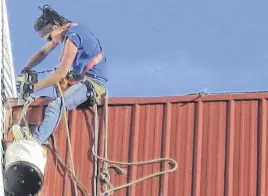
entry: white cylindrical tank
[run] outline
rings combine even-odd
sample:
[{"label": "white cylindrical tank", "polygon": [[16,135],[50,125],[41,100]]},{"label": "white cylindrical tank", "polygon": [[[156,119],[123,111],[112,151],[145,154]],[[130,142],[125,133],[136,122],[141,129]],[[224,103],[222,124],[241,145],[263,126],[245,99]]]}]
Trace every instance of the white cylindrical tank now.
[{"label": "white cylindrical tank", "polygon": [[6,151],[5,156],[4,186],[9,195],[34,195],[38,193],[43,185],[45,168],[47,160],[42,146],[34,141],[26,140],[18,140],[9,145]]}]

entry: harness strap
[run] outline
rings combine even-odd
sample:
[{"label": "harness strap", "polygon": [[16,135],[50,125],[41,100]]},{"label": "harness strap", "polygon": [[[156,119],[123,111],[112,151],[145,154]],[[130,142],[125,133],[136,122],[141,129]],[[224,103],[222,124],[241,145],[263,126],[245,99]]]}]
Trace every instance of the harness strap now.
[{"label": "harness strap", "polygon": [[105,96],[106,92],[105,88],[104,88],[99,84],[96,82],[91,78],[87,76],[85,76],[82,82],[84,82],[86,85],[88,89],[88,94],[89,92],[88,96],[92,101],[97,103],[98,104],[99,104],[101,99]]},{"label": "harness strap", "polygon": [[[74,79],[75,80],[69,79],[68,73],[66,77],[59,82],[63,92],[68,89],[71,85],[78,84],[76,83],[82,82],[86,83],[87,88],[91,88],[94,89],[96,94],[97,100],[97,102],[99,102],[101,98],[105,95],[106,91],[98,82],[94,81],[91,77],[86,75],[87,71],[89,70],[97,64],[101,62],[104,57],[104,53],[103,52],[99,52],[97,56],[92,59],[84,68],[83,71],[78,80]],[[57,95],[59,95],[58,87],[55,85],[54,85]],[[88,83],[84,81],[87,80],[91,83],[91,85],[87,84]],[[93,88],[92,87],[93,85]]]},{"label": "harness strap", "polygon": [[104,87],[103,87],[91,78],[87,76],[85,76],[85,79],[89,81],[92,85],[94,88],[96,92],[99,97],[103,97],[106,93],[106,91]]}]

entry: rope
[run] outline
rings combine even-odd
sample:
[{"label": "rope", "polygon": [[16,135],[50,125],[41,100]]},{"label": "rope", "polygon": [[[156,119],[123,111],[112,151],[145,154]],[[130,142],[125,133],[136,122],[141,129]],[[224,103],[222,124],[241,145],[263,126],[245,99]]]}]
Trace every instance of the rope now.
[{"label": "rope", "polygon": [[[87,190],[83,185],[78,179],[75,174],[73,158],[72,153],[70,138],[70,134],[67,117],[66,114],[67,111],[65,106],[65,102],[62,90],[58,82],[57,84],[61,95],[63,106],[65,109],[64,115],[65,121],[66,131],[68,143],[68,150],[70,155],[71,163],[72,170],[65,164],[59,156],[56,150],[56,146],[55,141],[54,139],[54,151],[56,158],[56,169],[58,164],[57,159],[61,165],[70,173],[71,181],[72,179],[75,189],[75,195],[78,196],[78,192],[77,187],[78,186],[85,196],[90,196],[89,192]],[[32,97],[27,97],[26,100],[26,102],[24,103],[20,118],[18,124],[20,125],[22,120],[24,120],[27,127],[29,128],[26,118],[26,115],[28,107],[31,105],[34,100]],[[43,73],[45,72],[44,70]],[[54,188],[55,190],[55,185]]]},{"label": "rope", "polygon": [[[105,96],[105,138],[108,138],[108,98],[107,100],[108,94],[108,89]],[[109,163],[105,162],[104,163],[102,174],[105,175],[101,177],[104,178],[106,177],[105,181],[113,188],[113,187],[110,183],[110,177],[108,169],[108,164]],[[108,141],[109,140],[105,139],[104,150],[105,148],[104,153],[104,158],[107,159],[108,159]],[[104,188],[104,189],[106,193],[108,189],[105,183]]]},{"label": "rope", "polygon": [[[113,188],[113,186],[110,182],[111,177],[110,176],[108,169],[109,167],[108,162],[104,161],[102,169],[102,171],[99,175],[99,179],[105,182],[103,185],[103,188],[106,193],[108,190],[107,184],[111,187],[109,188]],[[107,95],[108,97],[108,92],[107,90],[105,97],[105,111],[104,109],[105,115],[105,138],[109,138],[108,137],[108,102]],[[104,141],[104,159],[108,160],[108,140],[106,139]],[[98,130],[99,129],[95,128],[95,134],[98,134]],[[124,173],[122,169],[121,168],[117,168],[117,169],[121,170],[121,174],[123,174]],[[95,108],[95,113],[99,113],[98,112]],[[95,104],[94,105],[97,109],[97,105]],[[95,118],[95,121],[97,121],[99,120]],[[94,156],[94,153],[93,154]]]},{"label": "rope", "polygon": [[[105,122],[104,153],[104,157],[100,157],[97,153],[98,139],[98,130],[99,132],[98,124],[99,120],[98,119],[98,115],[97,104],[95,101],[94,106],[94,122],[95,126],[94,131],[94,145],[92,149],[92,152],[95,159],[94,166],[95,173],[94,174],[95,179],[94,180],[94,196],[97,196],[97,186],[98,180],[102,180],[110,186],[110,189],[108,189],[106,184],[103,185],[105,191],[99,195],[103,196],[111,194],[115,191],[125,188],[154,177],[175,171],[177,168],[177,163],[175,160],[168,158],[162,158],[145,161],[135,162],[129,163],[131,162],[125,162],[113,161],[108,159],[108,94],[106,91],[105,102]],[[109,168],[108,163],[113,164],[133,166],[145,165],[146,164],[160,163],[163,162],[167,162],[173,167],[170,169],[162,171],[140,178],[129,183],[125,184],[115,187],[110,183],[110,175],[108,169]],[[70,154],[71,164],[72,170],[63,162],[56,151],[56,146],[55,149],[55,154],[61,165],[71,174],[71,178],[74,184],[75,188],[75,195],[78,195],[77,189],[77,185],[85,194],[89,196],[89,194],[85,187],[79,181],[75,174],[75,173],[70,137],[70,133],[66,114],[67,110],[65,104],[63,93],[60,85],[57,83],[58,88],[62,99],[63,106],[65,109],[64,115],[66,128],[66,132],[68,141],[68,150]],[[26,111],[29,106],[33,100],[29,101],[24,104],[23,113],[19,121],[19,124],[25,116]],[[98,159],[104,162],[103,165],[102,171],[99,176],[97,175],[98,171]],[[119,171],[120,175],[124,173],[124,170],[116,166],[112,166]]]},{"label": "rope", "polygon": [[[108,157],[108,117],[108,93],[106,93],[105,100],[105,134],[104,143],[105,147],[104,154],[104,158],[99,156],[96,152],[93,151],[93,156],[104,162],[104,165],[102,173],[100,174],[100,178],[101,178],[111,187],[108,191],[106,186],[104,187],[105,191],[99,196],[105,196],[109,194],[113,194],[113,192],[133,185],[137,183],[141,182],[154,177],[168,173],[174,172],[177,168],[177,163],[175,160],[168,158],[162,158],[145,161],[128,163],[130,162],[121,162],[109,160],[107,157]],[[130,165],[134,166],[157,163],[165,162],[164,161],[168,162],[173,168],[159,172],[140,178],[129,183],[115,187],[114,188],[110,182],[110,176],[108,170],[108,163],[116,164],[121,165],[126,165],[130,166]],[[95,122],[98,121],[98,115],[95,114]],[[96,126],[95,128],[95,135],[97,134],[98,136],[98,130]],[[96,104],[95,102],[94,109],[95,113],[98,113],[96,109]],[[116,168],[121,172],[123,172],[123,170],[119,167]],[[96,135],[95,138],[97,138]]]},{"label": "rope", "polygon": [[[65,104],[65,102],[62,90],[60,85],[59,84],[58,82],[57,85],[59,89],[62,99],[63,106],[65,110],[64,115],[65,121],[66,131],[68,142],[68,148],[70,156],[72,171],[72,172],[74,175],[75,176],[74,162],[73,159],[71,144],[70,137],[70,133],[68,124],[67,115],[66,117],[67,110]],[[75,191],[75,196],[77,196],[78,195],[76,181],[74,181]]]},{"label": "rope", "polygon": [[89,192],[87,190],[84,185],[80,182],[76,176],[72,171],[64,162],[60,157],[58,153],[57,154],[56,142],[54,137],[52,133],[52,137],[51,135],[53,141],[52,144],[53,142],[53,147],[49,144],[51,148],[54,148],[54,151],[56,158],[65,170],[66,168],[67,170],[70,174],[71,175],[71,179],[76,181],[77,183],[77,185],[83,193],[84,195],[89,196],[90,196]]},{"label": "rope", "polygon": [[[94,136],[94,145],[92,149],[92,151],[97,153],[98,139],[98,119],[97,115],[98,115],[97,109],[97,105],[95,103],[94,106],[94,124],[95,128],[94,131],[95,129]],[[94,196],[97,195],[97,190],[98,174],[97,176],[98,172],[98,161],[96,157],[95,156],[94,163],[94,180],[93,184],[94,182],[93,190]]]},{"label": "rope", "polygon": [[[54,138],[52,134],[53,140],[54,151],[56,158],[56,169],[57,167],[58,161],[70,174],[71,175],[71,179],[73,182],[75,186],[75,195],[78,196],[77,187],[78,186],[85,196],[90,196],[89,192],[87,190],[83,185],[78,179],[75,174],[74,169],[74,165],[73,161],[72,152],[70,141],[69,131],[67,119],[67,117],[65,114],[65,121],[67,129],[65,130],[67,131],[68,143],[69,150],[71,157],[72,170],[64,163],[58,154],[56,150],[56,146]],[[27,119],[26,121],[26,115],[28,107],[31,105],[34,100],[32,97],[27,97],[26,102],[24,103],[20,118],[19,119],[18,124],[20,125],[22,120],[24,120],[28,127]],[[66,108],[65,105],[63,94],[61,88],[59,87],[62,97],[64,108]],[[55,191],[55,187],[54,185],[54,189]],[[51,148],[53,149],[52,145]],[[76,185],[77,182],[77,186]],[[66,112],[65,113],[66,115]]]},{"label": "rope", "polygon": [[25,125],[29,128],[29,126],[26,119],[26,115],[28,107],[31,105],[34,100],[34,99],[33,97],[29,97],[25,100],[27,101],[24,103],[20,118],[19,117],[18,125],[20,125],[22,120],[24,120]]}]

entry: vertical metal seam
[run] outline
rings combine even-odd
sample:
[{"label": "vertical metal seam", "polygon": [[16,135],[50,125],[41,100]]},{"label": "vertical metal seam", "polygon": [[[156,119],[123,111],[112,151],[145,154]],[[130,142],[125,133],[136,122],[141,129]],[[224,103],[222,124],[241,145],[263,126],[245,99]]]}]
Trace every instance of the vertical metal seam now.
[{"label": "vertical metal seam", "polygon": [[[208,103],[207,104],[207,117],[208,125],[206,130],[205,131],[206,137],[206,141],[205,146],[206,144],[205,150],[206,148],[206,153],[207,159],[203,162],[205,162],[204,165],[205,171],[204,173],[206,186],[205,195],[207,195],[211,193],[211,184],[209,180],[210,179],[211,171],[210,169],[211,165],[210,163],[212,154],[214,154],[211,151],[212,140],[213,136],[212,137],[213,131],[213,123],[209,122],[216,116],[213,116],[213,107],[215,107],[210,105],[212,104]],[[203,136],[202,138],[202,144],[203,142]],[[203,118],[204,120],[204,117]]]},{"label": "vertical metal seam", "polygon": [[[169,144],[171,132],[171,118],[172,114],[171,112],[172,107],[171,103],[167,102],[166,104],[165,102],[164,113],[162,137],[161,152],[162,159],[164,157],[169,157],[170,155],[170,146]],[[161,174],[160,179],[159,196],[168,196],[168,184],[169,176],[167,175],[162,176]],[[161,170],[164,170],[166,167],[165,163],[161,163]]]},{"label": "vertical metal seam", "polygon": [[227,174],[226,183],[227,189],[225,193],[229,196],[233,196],[233,188],[234,170],[234,142],[235,144],[234,135],[234,130],[235,118],[234,120],[235,114],[235,104],[234,100],[230,100],[228,104],[228,112],[227,121],[228,119],[227,128],[227,136],[228,134],[227,141],[228,141],[226,153],[227,170]]},{"label": "vertical metal seam", "polygon": [[[131,154],[131,136],[131,132],[128,132],[130,133],[124,131],[122,134],[123,141],[123,145],[121,146],[126,146],[125,150],[123,152],[122,150],[123,159],[121,159],[125,161],[129,161]],[[128,130],[128,126],[131,125],[131,115],[132,107],[129,108],[129,106],[125,108],[124,111],[125,114],[123,118],[124,119],[123,122],[122,127],[123,125],[123,130]],[[127,175],[126,173],[124,180],[123,178],[123,183],[129,183],[130,170],[130,166],[127,166]],[[127,187],[124,191],[128,196],[130,188],[129,187]],[[126,150],[126,154],[125,152]]]},{"label": "vertical metal seam", "polygon": [[[163,132],[160,125],[162,123],[160,119],[161,117],[161,113],[163,106],[163,104],[159,105],[155,105],[154,118],[154,139],[155,141],[154,148],[158,149],[152,154],[154,155],[153,158],[162,156],[161,155],[161,147],[162,149],[161,142],[161,136]],[[152,179],[152,185],[151,192],[159,194],[159,186],[161,182],[160,180],[160,176],[159,175],[156,179]],[[158,165],[152,165],[152,172],[155,172],[160,170],[161,168],[161,164],[156,164]]]},{"label": "vertical metal seam", "polygon": [[[246,112],[245,106],[245,102],[243,99],[240,103],[240,119],[239,124],[240,129],[239,132],[240,134],[238,138],[239,138],[240,145],[238,146],[239,148],[238,150],[239,154],[238,156],[240,161],[244,164],[240,164],[240,162],[239,161],[238,176],[238,185],[237,183],[238,191],[238,196],[243,196],[242,194],[244,189],[248,189],[248,187],[244,188],[242,183],[245,181],[241,180],[244,178],[244,172],[243,172],[245,167],[245,163],[243,163],[245,159],[245,152],[244,154],[245,149],[243,148],[245,143],[245,134],[246,134],[244,129],[245,127],[245,110]],[[247,192],[246,190],[245,192]]]},{"label": "vertical metal seam", "polygon": [[[76,120],[76,110],[74,110],[67,113],[68,126],[70,127],[70,133],[69,133],[70,135],[71,145],[73,152],[69,152],[69,153],[73,153],[72,156],[74,159],[75,146],[75,133],[74,135],[75,131],[74,132],[75,128],[75,123],[74,123]],[[72,195],[76,195],[74,193],[74,185],[72,181],[70,179],[70,186]],[[74,165],[74,169],[76,170],[75,163],[75,161],[73,160]],[[75,171],[76,176],[77,175],[77,171]],[[70,155],[69,157],[69,163],[70,161]],[[69,150],[68,148],[67,153]],[[68,146],[68,141],[67,144]],[[66,127],[65,128],[66,130]]]},{"label": "vertical metal seam", "polygon": [[[220,156],[217,160],[216,171],[216,176],[217,174],[216,181],[216,193],[218,188],[219,196],[224,196],[224,194],[225,188],[224,190],[226,163],[226,139],[227,135],[226,134],[226,121],[227,113],[222,112],[224,111],[227,112],[226,106],[228,105],[224,102],[224,105],[223,103],[220,104],[219,102],[219,113],[218,118],[219,122],[217,127],[219,131],[217,135],[217,139],[218,143],[217,148],[217,153],[221,155],[223,155],[223,157]],[[225,125],[224,123],[225,121]]]},{"label": "vertical metal seam", "polygon": [[[190,103],[190,107],[187,108],[187,130],[188,130],[186,138],[186,145],[185,149],[186,149],[186,156],[185,161],[185,166],[189,168],[190,170],[190,171],[185,169],[184,176],[186,180],[185,179],[184,186],[184,195],[191,195],[192,193],[192,180],[194,175],[193,173],[193,169],[192,165],[194,165],[194,158],[193,160],[194,154],[194,141],[195,136],[194,127],[195,107],[195,103]],[[191,152],[189,153],[187,153],[187,152]],[[186,165],[186,164],[190,164],[188,165]],[[190,176],[187,175],[191,174],[190,175]]]},{"label": "vertical metal seam", "polygon": [[[67,114],[68,126],[70,127],[69,130],[70,132],[71,148],[73,152],[68,152],[71,153],[72,153],[73,159],[75,156],[74,157],[75,149],[75,130],[77,114],[77,110],[73,110],[69,112],[67,112]],[[70,179],[70,183],[71,193],[74,194],[74,184]],[[77,168],[75,162],[75,160],[73,160],[75,172],[76,176],[77,174]],[[70,156],[67,157],[69,157],[68,159],[70,162]],[[69,150],[70,149],[67,149],[67,153]],[[68,141],[67,144],[68,146]],[[98,166],[98,161],[97,164]],[[66,127],[65,128],[66,130]]]},{"label": "vertical metal seam", "polygon": [[186,141],[184,146],[185,150],[185,158],[184,162],[185,160],[184,169],[185,167],[183,174],[184,179],[185,177],[185,181],[183,183],[183,188],[182,192],[185,196],[186,192],[187,194],[186,183],[187,185],[186,181],[188,181],[188,178],[186,178],[187,174],[187,169],[186,171],[187,166],[186,165],[188,162],[188,156],[189,156],[187,152],[187,149],[188,145],[187,140],[189,143],[190,139],[189,141],[189,135],[190,131],[187,132],[188,129],[189,131],[189,119],[192,119],[189,117],[191,113],[190,110],[191,112],[190,108],[192,107],[188,107],[192,105],[188,104],[190,105],[188,106],[186,111],[184,112],[186,113],[185,116],[187,117],[186,121],[185,125],[186,123],[185,130],[186,132],[184,136],[184,140]]},{"label": "vertical metal seam", "polygon": [[195,153],[193,153],[195,157],[194,165],[194,172],[195,180],[193,181],[194,191],[194,195],[200,195],[201,191],[201,187],[202,163],[202,155],[203,147],[202,149],[203,135],[203,129],[202,125],[203,119],[203,103],[202,101],[198,101],[196,105],[197,113],[196,112],[195,127],[195,132],[196,136],[195,141]]},{"label": "vertical metal seam", "polygon": [[[250,141],[249,160],[249,187],[248,193],[251,195],[252,195],[255,193],[254,188],[256,191],[256,184],[253,183],[256,182],[257,172],[257,154],[257,147],[255,147],[259,144],[256,141],[258,137],[258,132],[256,126],[258,123],[258,118],[254,118],[254,117],[258,117],[258,108],[256,107],[256,103],[255,101],[251,103],[250,108],[251,112],[250,113],[250,123],[251,121],[250,128],[249,137]],[[257,105],[258,107],[258,105],[258,101],[257,100]],[[256,111],[257,109],[257,113]]]},{"label": "vertical metal seam", "polygon": [[196,151],[196,147],[197,133],[196,135],[197,131],[197,120],[198,116],[197,114],[198,110],[197,107],[197,103],[195,103],[194,118],[194,122],[193,139],[192,156],[192,171],[191,188],[191,196],[195,196],[194,192],[195,190],[195,180],[196,174],[195,176],[196,171],[195,166],[196,168],[196,155],[195,157]]},{"label": "vertical metal seam", "polygon": [[[158,104],[154,106],[154,119],[153,119],[155,123],[153,125],[153,131],[154,129],[153,138],[154,142],[153,149],[155,148],[157,150],[153,150],[153,154],[152,152],[153,158],[162,156],[161,155],[161,136],[163,132],[160,125],[162,124],[162,121],[160,120],[161,116],[161,112],[163,107],[163,104],[158,105]],[[160,180],[160,176],[159,176],[154,179],[152,179],[151,184],[151,193],[158,193],[159,195],[159,186],[161,182]],[[153,165],[152,166],[152,173],[153,173],[160,170],[161,168],[161,164],[155,164]]]},{"label": "vertical metal seam", "polygon": [[[136,104],[135,103],[134,108],[132,114],[131,134],[131,137],[132,139],[130,143],[130,149],[132,149],[131,157],[130,161],[135,162],[133,161],[137,161],[138,154],[138,150],[137,146],[135,149],[135,145],[138,144],[139,138],[139,133],[140,111],[140,105]],[[136,166],[130,166],[130,173],[129,178],[130,180],[135,179],[137,174],[137,169],[134,167]],[[136,186],[135,184],[133,185],[127,189],[127,195],[135,195],[136,193]]]},{"label": "vertical metal seam", "polygon": [[[149,123],[151,119],[150,117],[151,109],[152,106],[148,107],[146,107],[145,118],[146,119],[145,122],[144,133],[144,140],[143,145],[144,143],[144,150],[143,152],[144,160],[150,159],[148,157],[150,153],[149,150],[149,145],[148,136],[150,136],[148,132],[150,127]],[[148,186],[150,186],[148,181],[143,181],[145,182],[141,184],[141,189],[143,194],[147,194],[146,193],[149,188]],[[142,174],[145,175],[147,170],[145,165],[141,167],[142,169]]]},{"label": "vertical metal seam", "polygon": [[[59,133],[59,139],[60,141],[62,134],[65,138],[64,137],[65,141],[65,148],[59,148],[59,146],[61,146],[56,143],[58,150],[58,152],[60,155],[62,151],[62,157],[65,162],[66,166],[68,163],[68,157],[67,148],[68,150],[67,143],[66,132],[64,131],[65,126],[63,122],[62,124],[62,121],[60,121],[58,126],[58,130],[64,130]],[[68,194],[68,182],[67,184],[68,177],[68,173],[65,168],[63,171],[63,177],[62,181],[63,185],[62,195],[65,196]],[[45,112],[43,112],[43,119],[45,115]],[[43,111],[45,111],[45,106],[44,109]]]},{"label": "vertical metal seam", "polygon": [[258,158],[259,162],[258,166],[259,166],[257,179],[257,183],[259,187],[258,189],[257,187],[257,196],[259,192],[261,196],[265,196],[266,194],[266,186],[265,188],[266,182],[266,174],[267,154],[267,121],[267,100],[263,98],[261,101],[260,114],[260,118],[259,137],[258,137],[260,142],[259,143]]}]

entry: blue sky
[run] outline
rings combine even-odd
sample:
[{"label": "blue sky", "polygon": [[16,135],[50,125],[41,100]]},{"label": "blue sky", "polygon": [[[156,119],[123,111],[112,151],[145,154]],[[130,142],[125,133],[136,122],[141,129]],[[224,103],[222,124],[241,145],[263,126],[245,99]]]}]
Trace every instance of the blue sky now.
[{"label": "blue sky", "polygon": [[[33,29],[33,22],[41,13],[37,5],[46,3],[50,5],[60,13],[70,19],[87,25],[97,36],[100,40],[107,56],[109,63],[109,96],[116,97],[173,96],[199,92],[206,87],[209,93],[227,92],[262,91],[268,90],[267,78],[268,72],[268,2],[241,0],[210,1],[152,0],[137,0],[133,1],[119,0],[81,0],[77,1],[63,0],[52,1],[30,0],[8,0],[7,3],[12,45],[15,67],[17,75],[28,60],[46,41],[41,40]],[[50,69],[58,65],[62,47],[59,47],[41,64],[34,70]],[[55,96],[51,87],[36,93],[40,95]],[[43,74],[41,78],[47,75]]]}]

